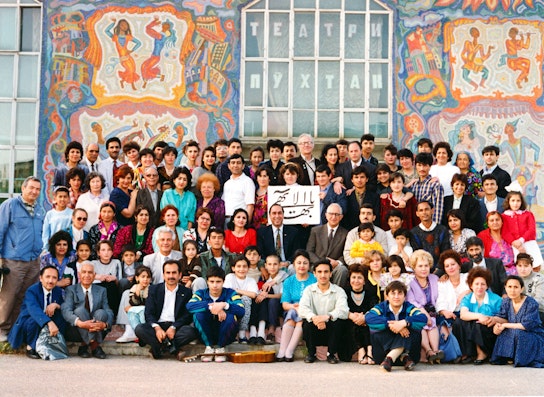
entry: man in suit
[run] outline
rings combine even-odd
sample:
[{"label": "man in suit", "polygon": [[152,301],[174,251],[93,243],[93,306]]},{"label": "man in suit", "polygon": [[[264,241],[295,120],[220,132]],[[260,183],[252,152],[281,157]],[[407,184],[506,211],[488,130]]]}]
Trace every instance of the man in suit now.
[{"label": "man in suit", "polygon": [[487,214],[492,211],[496,211],[502,214],[504,210],[503,205],[505,199],[497,195],[498,190],[498,186],[496,177],[492,174],[488,174],[482,177],[482,181],[483,191],[485,195],[479,199],[481,221],[483,226],[486,222]]},{"label": "man in suit", "polygon": [[348,272],[343,255],[343,250],[348,231],[339,225],[343,215],[342,207],[334,202],[327,207],[326,214],[327,224],[312,228],[309,240],[306,249],[309,254],[312,265],[324,259],[328,259],[332,266],[332,282],[343,288],[347,288],[349,284],[348,279]]},{"label": "man in suit", "polygon": [[58,279],[58,269],[54,266],[47,266],[40,270],[39,282],[33,285],[26,291],[20,314],[10,332],[8,337],[8,341],[13,349],[17,349],[23,343],[27,343],[26,355],[30,358],[36,359],[40,358],[36,351],[36,342],[42,328],[47,325],[51,336],[55,336],[60,332],[64,332],[65,322],[60,311],[61,305],[63,302],[63,292],[62,288],[56,286]]},{"label": "man in suit", "polygon": [[83,358],[90,358],[89,347],[93,356],[100,359],[105,359],[106,355],[100,345],[102,343],[104,334],[106,330],[111,328],[113,321],[114,315],[108,304],[106,289],[97,285],[93,285],[95,274],[94,266],[89,260],[82,263],[79,272],[79,284],[68,286],[65,291],[65,301],[61,306],[62,314],[67,323],[76,327],[82,340],[82,344],[78,350],[78,355]]},{"label": "man in suit", "polygon": [[269,218],[272,224],[265,227],[260,227],[257,232],[257,245],[261,257],[266,258],[268,255],[275,254],[279,256],[281,261],[279,266],[287,268],[293,259],[294,252],[301,247],[299,241],[297,229],[293,226],[283,225],[284,217],[283,208],[278,204],[273,204],[269,210]]},{"label": "man in suit", "polygon": [[148,209],[150,217],[149,218],[149,227],[155,228],[159,226],[161,213],[160,210],[160,203],[163,192],[158,188],[159,176],[158,172],[155,166],[149,166],[144,171],[145,188],[138,190],[136,201],[136,206],[142,205]]},{"label": "man in suit", "polygon": [[69,233],[72,238],[73,248],[75,250],[78,242],[81,240],[88,240],[88,232],[84,230],[88,218],[88,214],[86,210],[82,208],[77,208],[73,211],[71,219],[72,221],[70,226],[65,230]]},{"label": "man in suit", "polygon": [[315,178],[316,182],[320,188],[319,196],[321,209],[320,210],[321,217],[320,222],[322,225],[327,223],[326,212],[327,209],[330,204],[335,203],[339,204],[343,214],[347,208],[347,203],[345,189],[339,185],[340,193],[335,192],[335,186],[331,183],[332,175],[331,169],[326,164],[322,164],[316,168]]},{"label": "man in suit", "polygon": [[352,171],[351,180],[353,190],[349,196],[347,196],[347,206],[342,224],[346,229],[350,230],[359,225],[359,214],[360,210],[364,204],[369,204],[373,207],[373,212],[376,216],[380,214],[380,198],[375,190],[368,189],[369,171],[365,166],[358,166]]},{"label": "man in suit", "polygon": [[302,175],[300,184],[307,186],[313,186],[315,182],[315,172],[317,168],[320,164],[320,160],[315,158],[312,153],[314,148],[314,141],[312,136],[308,134],[301,134],[298,139],[298,147],[301,155],[290,160],[300,165],[302,169]]},{"label": "man in suit", "polygon": [[342,177],[343,182],[348,192],[353,188],[352,173],[356,168],[361,166],[367,169],[368,182],[367,183],[369,188],[374,191],[377,184],[376,173],[376,167],[370,163],[363,161],[362,154],[362,147],[360,142],[356,141],[351,141],[348,146],[348,160],[341,164],[338,168],[336,175]]},{"label": "man in suit", "polygon": [[467,239],[466,244],[467,252],[470,262],[464,265],[462,270],[466,272],[475,267],[482,267],[488,269],[492,275],[492,282],[490,286],[488,286],[495,294],[502,296],[504,292],[504,283],[507,277],[505,269],[501,260],[493,258],[483,258],[484,246],[483,242],[479,237],[474,236]]},{"label": "man in suit", "polygon": [[101,161],[99,157],[99,148],[98,144],[94,143],[87,144],[85,155],[81,162],[87,166],[89,172],[99,172],[98,166]]},{"label": "man in suit", "polygon": [[[206,288],[205,280],[207,277],[207,273],[210,268],[217,266],[223,269],[226,275],[227,274],[231,273],[231,268],[234,264],[236,256],[233,254],[227,252],[223,249],[225,238],[225,232],[221,229],[211,229],[209,233],[208,242],[210,249],[204,252],[200,255],[202,278],[198,278],[193,282],[198,284],[198,289]],[[197,290],[195,286],[194,290]]]},{"label": "man in suit", "polygon": [[181,270],[179,262],[174,260],[168,260],[163,265],[163,277],[165,281],[159,284],[150,286],[148,297],[145,304],[145,315],[146,323],[137,325],[135,332],[139,339],[141,345],[150,344],[153,358],[160,359],[164,350],[176,355],[179,361],[186,355],[180,348],[198,337],[197,330],[191,325],[192,316],[187,310],[186,305],[192,295],[191,290],[179,283],[181,276]]},{"label": "man in suit", "polygon": [[120,139],[116,137],[111,137],[106,142],[106,149],[108,153],[109,157],[101,161],[98,167],[98,171],[102,174],[104,178],[109,192],[111,192],[115,186],[114,185],[114,172],[124,163],[118,160],[121,148],[121,143]]},{"label": "man in suit", "polygon": [[168,260],[178,260],[182,258],[182,253],[172,249],[175,235],[173,231],[165,227],[161,227],[157,235],[156,241],[159,251],[145,256],[143,260],[143,265],[149,267],[152,272],[152,283],[156,284],[164,282],[163,275],[163,264]]},{"label": "man in suit", "polygon": [[505,188],[511,183],[511,178],[510,174],[498,166],[497,164],[500,152],[499,147],[493,145],[491,146],[487,146],[482,149],[482,156],[484,160],[485,164],[484,168],[479,173],[483,176],[490,174],[494,175],[496,179],[498,187],[497,195],[505,199],[507,192]]}]

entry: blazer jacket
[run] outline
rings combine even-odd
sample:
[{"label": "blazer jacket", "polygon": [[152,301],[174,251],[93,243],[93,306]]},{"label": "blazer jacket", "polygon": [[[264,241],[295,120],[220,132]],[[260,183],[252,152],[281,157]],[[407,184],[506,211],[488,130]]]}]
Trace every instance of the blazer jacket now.
[{"label": "blazer jacket", "polygon": [[[472,229],[476,234],[480,232],[483,228],[483,224],[481,218],[480,212],[480,208],[479,204],[477,200],[471,196],[463,195],[459,209],[462,211],[465,217],[466,227]],[[441,222],[444,226],[448,227],[447,217],[447,213],[452,209],[454,197],[453,195],[449,195],[444,197],[443,208],[443,213],[442,222]]]},{"label": "blazer jacket", "polygon": [[[493,258],[487,258],[486,256],[485,261],[486,268],[491,272],[492,276],[492,280],[491,285],[487,287],[497,295],[502,296],[504,289],[504,283],[507,277],[505,269],[503,265],[502,260]],[[462,265],[462,271],[465,272],[471,271],[469,270],[473,268],[473,263],[474,262],[470,261]]]},{"label": "blazer jacket", "polygon": [[163,192],[160,190],[158,190],[158,197],[156,206],[153,205],[153,200],[152,200],[150,192],[148,188],[145,188],[138,191],[136,201],[136,205],[142,205],[146,207],[149,211],[150,219],[149,223],[150,227],[155,228],[160,225],[160,204]]},{"label": "blazer jacket", "polygon": [[[478,199],[478,200],[480,208],[480,214],[482,225],[482,226],[487,223],[486,218],[488,212],[487,208],[485,204],[485,198]],[[504,198],[500,197],[497,194],[497,210],[501,215],[504,211],[503,206]]]},{"label": "blazer jacket", "polygon": [[332,241],[329,245],[328,232],[328,228],[326,224],[312,228],[306,249],[309,253],[311,262],[313,264],[320,260],[328,257],[332,259],[342,261],[340,262],[345,263],[343,251],[348,231],[340,226],[337,228]]},{"label": "blazer jacket", "polygon": [[[272,224],[265,227],[260,227],[257,231],[257,245],[262,258],[265,258],[269,255],[276,254],[275,238]],[[298,232],[296,227],[288,225],[283,225],[283,248],[286,261],[292,261],[294,253],[297,249],[302,248],[298,235]]]},{"label": "blazer jacket", "polygon": [[[145,319],[148,324],[159,323],[159,319],[163,310],[165,294],[165,283],[161,283],[149,286],[149,293],[145,305]],[[191,298],[192,294],[191,290],[187,288],[183,285],[179,284],[176,296],[174,312],[175,320],[172,325],[178,328],[184,325],[189,325],[192,321],[192,315],[188,311],[186,307],[187,303]]]},{"label": "blazer jacket", "polygon": [[[497,195],[500,197],[505,198],[508,192],[506,191],[505,187],[511,184],[511,177],[509,173],[498,166],[493,170],[492,175],[496,178],[498,187]],[[480,174],[483,178],[484,174],[484,169],[480,170]]]},{"label": "blazer jacket", "polygon": [[[77,308],[84,308],[85,304],[85,296],[81,284],[68,286],[65,290],[65,298],[64,302],[61,306],[62,314],[64,318],[69,324],[73,325],[78,316],[74,313]],[[110,309],[107,298],[107,292],[105,288],[95,284],[91,286],[92,302],[91,314],[97,310],[102,309],[106,311],[108,317],[107,322],[109,328],[112,326],[114,315],[112,310]]]},{"label": "blazer jacket", "polygon": [[[152,272],[152,283],[154,284],[163,283],[163,263],[162,258],[159,252],[152,253],[154,254],[146,255],[143,259],[143,265],[149,267]],[[178,260],[182,258],[182,254],[180,251],[172,250],[168,256],[171,260]]]}]

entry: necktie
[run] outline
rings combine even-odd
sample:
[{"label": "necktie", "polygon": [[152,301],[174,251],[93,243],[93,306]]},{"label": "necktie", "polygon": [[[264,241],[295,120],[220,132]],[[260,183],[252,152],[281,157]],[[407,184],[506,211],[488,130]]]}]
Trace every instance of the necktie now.
[{"label": "necktie", "polygon": [[168,256],[166,256],[164,262],[168,261],[169,259],[170,261],[170,257]]},{"label": "necktie", "polygon": [[281,254],[282,250],[281,239],[280,230],[278,227],[276,235],[276,242],[275,246],[276,250],[276,253],[280,259],[281,261],[282,257]]},{"label": "necktie", "polygon": [[95,172],[95,167],[94,163],[92,164],[91,165],[92,172]]},{"label": "necktie", "polygon": [[330,229],[330,231],[328,237],[329,247],[330,245],[331,244],[334,237],[334,229]]},{"label": "necktie", "polygon": [[51,293],[49,292],[46,297],[46,309],[51,303]]},{"label": "necktie", "polygon": [[85,293],[85,308],[90,314],[91,312],[90,303],[89,299],[88,290]]},{"label": "necktie", "polygon": [[114,160],[113,165],[113,187],[117,187],[117,184],[115,176],[117,172],[118,167],[117,164],[116,160]]}]

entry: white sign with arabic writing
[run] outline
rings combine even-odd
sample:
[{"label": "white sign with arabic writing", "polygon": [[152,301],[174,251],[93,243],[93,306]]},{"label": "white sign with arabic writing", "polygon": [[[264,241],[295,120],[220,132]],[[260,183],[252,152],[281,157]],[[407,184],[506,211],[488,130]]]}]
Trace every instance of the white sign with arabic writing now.
[{"label": "white sign with arabic writing", "polygon": [[315,225],[320,223],[320,211],[319,186],[268,186],[268,210],[273,204],[278,204],[284,209],[284,224],[290,225],[301,224],[306,224]]}]

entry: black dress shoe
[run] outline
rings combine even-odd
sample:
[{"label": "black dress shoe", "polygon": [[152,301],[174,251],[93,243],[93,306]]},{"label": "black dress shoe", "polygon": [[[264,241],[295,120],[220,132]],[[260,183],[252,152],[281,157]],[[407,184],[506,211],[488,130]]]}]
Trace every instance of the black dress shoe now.
[{"label": "black dress shoe", "polygon": [[309,354],[305,357],[304,362],[307,363],[314,363],[316,360],[316,356],[312,354]]},{"label": "black dress shoe", "polygon": [[334,355],[329,355],[327,358],[327,362],[330,364],[337,364],[339,362],[338,358]]},{"label": "black dress shoe", "polygon": [[158,359],[162,358],[162,351],[160,346],[156,347],[151,347],[150,350],[149,350],[152,355],[152,356],[154,359]]},{"label": "black dress shoe", "polygon": [[478,359],[474,360],[473,364],[476,365],[481,365],[488,361],[488,358],[486,357],[483,359]]},{"label": "black dress shoe", "polygon": [[256,345],[257,343],[257,337],[250,337],[248,341],[248,344],[252,345]]},{"label": "black dress shoe", "polygon": [[259,345],[264,345],[266,344],[266,340],[262,337],[257,337],[256,339],[256,343],[254,344]]},{"label": "black dress shoe", "polygon": [[285,357],[276,357],[276,360],[274,361],[279,362],[283,362],[287,361],[285,359]]},{"label": "black dress shoe", "polygon": [[82,358],[89,358],[91,357],[89,353],[88,346],[84,345],[78,348],[78,356]]},{"label": "black dress shoe", "polygon": [[99,359],[104,359],[107,357],[106,354],[100,346],[97,347],[97,348],[92,351],[92,356]]},{"label": "black dress shoe", "polygon": [[294,356],[292,357],[285,357],[284,360],[286,362],[294,362]]},{"label": "black dress shoe", "polygon": [[33,359],[39,359],[41,358],[38,354],[34,349],[27,349],[26,352],[26,356]]}]

